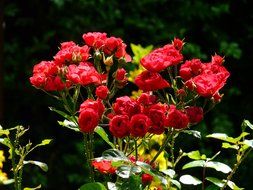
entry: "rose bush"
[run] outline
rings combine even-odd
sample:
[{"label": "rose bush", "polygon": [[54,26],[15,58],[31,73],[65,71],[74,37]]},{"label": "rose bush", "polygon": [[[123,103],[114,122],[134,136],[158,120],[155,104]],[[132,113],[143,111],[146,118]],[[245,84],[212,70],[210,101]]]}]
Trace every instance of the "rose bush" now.
[{"label": "rose bush", "polygon": [[[191,129],[193,125],[197,124],[203,120],[205,114],[222,100],[221,88],[225,85],[230,73],[224,66],[224,57],[215,54],[211,58],[210,62],[206,63],[197,58],[190,60],[185,60],[182,51],[185,43],[176,37],[172,42],[150,52],[140,59],[141,71],[137,76],[130,79],[142,92],[136,97],[130,97],[129,95],[119,96],[118,91],[127,85],[127,72],[125,68],[127,64],[131,64],[132,59],[126,51],[126,45],[120,38],[108,37],[106,33],[94,32],[83,34],[84,45],[80,46],[71,41],[62,43],[60,49],[51,61],[43,61],[34,66],[33,75],[29,80],[33,86],[46,92],[62,102],[63,109],[50,108],[66,119],[59,124],[84,135],[85,156],[89,169],[89,177],[90,183],[84,185],[79,189],[84,190],[95,186],[99,189],[156,189],[180,189],[182,184],[191,185],[197,185],[202,184],[202,189],[205,189],[207,181],[223,189],[228,185],[231,189],[237,186],[231,181],[232,176],[237,168],[233,169],[221,162],[213,161],[218,155],[208,158],[197,150],[191,152],[175,151],[176,138],[183,133],[191,134],[200,138],[200,133]],[[244,132],[246,126],[253,128],[248,121],[243,124],[243,133],[237,138],[228,137],[224,134],[213,134],[208,136],[225,141],[228,148],[234,148],[239,151],[241,156],[237,161],[238,166],[253,146],[251,140],[244,141],[248,133]],[[179,176],[178,164],[184,156],[194,160],[184,165],[182,169],[202,166],[204,173],[201,180],[187,174]],[[98,134],[112,149],[105,150],[98,159],[93,157],[94,134]],[[149,150],[149,144],[155,135],[163,135],[159,148],[147,160],[139,149],[143,146]],[[205,176],[206,168],[211,168],[229,175],[222,180]],[[105,181],[96,182],[93,167],[103,175],[108,175]],[[158,161],[162,157],[169,164],[166,169],[160,170]]]}]

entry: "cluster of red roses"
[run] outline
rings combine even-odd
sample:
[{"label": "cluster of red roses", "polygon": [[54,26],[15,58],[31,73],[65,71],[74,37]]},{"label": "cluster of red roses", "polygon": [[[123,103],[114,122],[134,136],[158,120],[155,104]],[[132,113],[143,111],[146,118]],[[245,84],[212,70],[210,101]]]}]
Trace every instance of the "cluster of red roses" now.
[{"label": "cluster of red roses", "polygon": [[[106,58],[112,58],[109,56],[113,56],[118,59],[124,59],[128,62],[131,61],[131,57],[125,52],[126,46],[120,38],[111,37],[107,37],[105,33],[93,32],[95,33],[88,33],[83,35],[83,39],[86,45],[80,46],[71,41],[62,43],[59,51],[54,57],[54,61],[43,61],[34,66],[33,75],[30,79],[30,81],[35,87],[43,89],[47,91],[59,91],[64,89],[69,88],[73,85],[79,84],[84,86],[91,85],[100,85],[105,81],[107,76],[96,68],[91,58],[98,59]],[[113,63],[108,61],[112,59],[108,59],[103,62],[110,64]],[[103,55],[100,53],[103,52]]]},{"label": "cluster of red roses", "polygon": [[189,107],[184,110],[180,110],[175,107],[175,105],[169,105],[165,103],[164,104],[157,102],[158,98],[155,96],[147,93],[143,93],[138,99],[132,99],[127,96],[117,98],[113,106],[113,113],[109,114],[109,116],[111,119],[109,125],[109,129],[113,136],[120,138],[130,135],[134,137],[143,137],[147,132],[155,134],[162,134],[166,128],[171,127],[178,129],[185,128],[187,127],[189,123],[197,123],[201,121],[203,117],[203,111],[201,107],[197,107],[195,106]]}]

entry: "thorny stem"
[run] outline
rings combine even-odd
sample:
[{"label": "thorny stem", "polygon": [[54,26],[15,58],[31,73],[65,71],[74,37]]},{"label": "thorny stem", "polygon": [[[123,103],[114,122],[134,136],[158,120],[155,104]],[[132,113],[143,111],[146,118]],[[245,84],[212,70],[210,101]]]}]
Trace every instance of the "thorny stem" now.
[{"label": "thorny stem", "polygon": [[91,158],[89,145],[88,138],[88,134],[84,133],[83,132],[84,138],[84,142],[85,156],[88,163],[89,177],[90,182],[93,182],[94,180],[94,176],[93,169],[91,165]]},{"label": "thorny stem", "polygon": [[138,161],[138,148],[137,141],[138,140],[134,139],[135,149],[135,161]]}]

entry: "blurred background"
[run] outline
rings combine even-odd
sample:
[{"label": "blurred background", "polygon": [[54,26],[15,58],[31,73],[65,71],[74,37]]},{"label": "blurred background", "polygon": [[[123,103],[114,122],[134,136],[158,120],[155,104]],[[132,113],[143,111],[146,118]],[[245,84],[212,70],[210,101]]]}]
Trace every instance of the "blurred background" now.
[{"label": "blurred background", "polygon": [[[16,0],[0,0],[0,20],[1,24],[0,39],[0,123],[5,129],[20,124],[30,127],[29,134],[25,137],[38,144],[43,138],[54,138],[53,144],[32,153],[31,159],[47,162],[50,170],[46,173],[33,166],[27,166],[24,172],[24,183],[32,187],[42,183],[43,189],[51,190],[58,189],[65,190],[76,189],[86,181],[86,171],[83,157],[82,137],[78,134],[61,127],[56,123],[60,118],[47,108],[53,105],[57,108],[57,103],[50,97],[30,85],[29,81],[32,71],[33,65],[42,60],[51,60],[57,51],[61,42],[72,40],[82,44],[82,34],[91,31],[107,32],[109,36],[121,37],[128,45],[132,43],[146,46],[152,44],[156,47],[170,42],[175,37],[184,38],[186,43],[186,59],[200,57],[203,61],[208,61],[214,53],[225,55],[225,65],[232,74],[223,92],[225,94],[221,103],[215,107],[195,129],[200,131],[205,135],[212,132],[223,132],[233,136],[239,134],[241,121],[245,118],[253,122],[253,81],[252,77],[253,65],[253,14],[251,2],[246,0],[235,1],[231,0],[222,1],[218,0],[128,0],[121,1],[107,0],[30,0],[24,1]],[[200,148],[202,152],[210,156],[217,152],[221,145],[218,141],[204,139],[200,141],[188,136],[182,142],[179,137],[178,142],[187,151],[194,150]],[[234,178],[234,182],[245,189],[252,189],[253,180],[253,154],[251,154],[241,166]],[[230,151],[225,151],[226,153],[218,157],[231,166],[235,159]],[[97,149],[105,148],[103,142],[97,141]]]}]

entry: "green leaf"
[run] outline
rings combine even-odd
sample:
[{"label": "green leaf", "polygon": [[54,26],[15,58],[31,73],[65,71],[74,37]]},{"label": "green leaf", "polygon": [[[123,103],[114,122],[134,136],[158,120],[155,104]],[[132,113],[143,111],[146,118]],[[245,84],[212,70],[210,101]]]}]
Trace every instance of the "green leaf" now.
[{"label": "green leaf", "polygon": [[183,132],[194,136],[195,137],[200,139],[201,137],[201,133],[199,131],[193,130],[183,130],[185,131],[181,131]]},{"label": "green leaf", "polygon": [[78,126],[73,122],[65,119],[62,123],[62,121],[58,121],[58,124],[64,127],[68,128],[77,132],[80,132],[80,130]]},{"label": "green leaf", "polygon": [[192,159],[197,160],[205,160],[206,159],[206,155],[203,154],[202,156],[198,150],[195,151],[192,151],[188,153],[186,153],[187,156]]},{"label": "green leaf", "polygon": [[141,190],[142,189],[141,186],[141,180],[140,175],[131,175],[129,181],[129,189],[132,190]]},{"label": "green leaf", "polygon": [[242,190],[245,188],[241,188],[237,186],[234,182],[230,181],[228,181],[227,185],[233,190]]},{"label": "green leaf", "polygon": [[154,46],[150,45],[146,47],[143,47],[140,45],[139,44],[137,45],[131,43],[130,46],[132,50],[134,55],[133,59],[133,63],[135,64],[139,64],[142,57],[143,57],[149,53],[150,53],[153,48],[153,47]]},{"label": "green leaf", "polygon": [[4,185],[8,185],[14,183],[16,181],[13,179],[6,179],[8,180],[1,181],[0,185],[2,183]]},{"label": "green leaf", "polygon": [[81,190],[107,190],[105,186],[101,183],[97,182],[93,182],[95,183],[88,183],[83,185],[78,189]]},{"label": "green leaf", "polygon": [[33,188],[25,187],[24,190],[36,190],[41,188],[41,185],[38,186]]},{"label": "green leaf", "polygon": [[125,155],[124,153],[116,149],[109,149],[105,151],[102,154],[103,159],[105,159],[113,161],[128,161],[129,163],[129,160]]},{"label": "green leaf", "polygon": [[253,147],[253,140],[245,140],[244,139],[243,144],[250,146],[252,149]]},{"label": "green leaf", "polygon": [[115,149],[115,145],[111,142],[110,141],[107,134],[103,128],[99,126],[98,125],[95,129],[95,132],[109,145],[114,149]]},{"label": "green leaf", "polygon": [[31,164],[35,165],[39,167],[45,172],[49,171],[48,170],[48,168],[47,164],[39,161],[27,160],[29,161],[23,161],[24,166],[26,164]]},{"label": "green leaf", "polygon": [[223,163],[214,161],[210,161],[205,164],[206,167],[216,169],[214,170],[218,171],[225,173],[228,173],[232,171],[232,169],[227,165]]},{"label": "green leaf", "polygon": [[182,169],[186,169],[196,167],[204,167],[205,163],[205,161],[203,160],[196,160],[198,161],[193,161],[188,163],[184,165]]},{"label": "green leaf", "polygon": [[233,144],[237,143],[237,140],[235,138],[227,136],[226,134],[222,133],[215,133],[205,136],[208,138],[213,138],[221,140],[232,143],[235,143]]},{"label": "green leaf", "polygon": [[170,182],[175,185],[178,189],[181,189],[181,185],[179,181],[172,179],[171,178]]},{"label": "green leaf", "polygon": [[109,182],[107,182],[107,186],[109,190],[118,190],[118,189],[115,183]]},{"label": "green leaf", "polygon": [[11,148],[11,143],[9,139],[7,138],[0,138],[0,143],[10,148]]},{"label": "green leaf", "polygon": [[206,177],[206,181],[207,180],[219,187],[223,187],[224,183],[223,181],[214,177]]},{"label": "green leaf", "polygon": [[248,127],[253,130],[253,124],[251,124],[249,120],[245,120],[242,122],[242,126],[243,132],[247,126]]},{"label": "green leaf", "polygon": [[6,135],[9,135],[10,131],[9,133],[9,130],[6,130],[0,129],[0,136],[4,135],[8,136]]},{"label": "green leaf", "polygon": [[190,175],[184,175],[180,177],[179,181],[184,184],[189,185],[198,185],[202,183],[201,180],[200,180],[197,178]]},{"label": "green leaf", "polygon": [[237,149],[239,148],[238,145],[233,145],[229,143],[225,142],[222,143],[222,148],[229,149],[229,148],[234,149],[238,150]]},{"label": "green leaf", "polygon": [[68,120],[70,120],[71,122],[72,118],[69,114],[68,114],[62,111],[58,110],[57,109],[53,107],[49,107],[50,111],[56,112],[57,113]]},{"label": "green leaf", "polygon": [[172,169],[165,169],[167,170],[163,170],[159,172],[165,173],[164,174],[169,176],[169,177],[173,179],[175,176],[176,172]]}]

